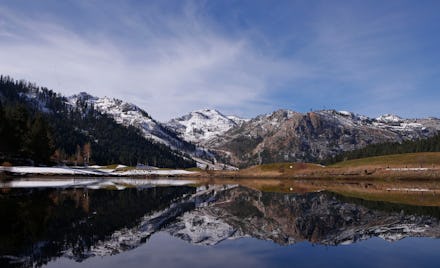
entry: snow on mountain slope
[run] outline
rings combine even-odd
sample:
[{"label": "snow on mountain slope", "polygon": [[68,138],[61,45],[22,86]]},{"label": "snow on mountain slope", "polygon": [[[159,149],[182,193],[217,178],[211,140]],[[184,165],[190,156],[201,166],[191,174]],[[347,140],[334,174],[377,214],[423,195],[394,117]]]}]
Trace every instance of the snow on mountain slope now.
[{"label": "snow on mountain slope", "polygon": [[182,139],[174,132],[154,119],[146,112],[135,105],[118,99],[106,97],[100,98],[92,96],[82,91],[80,94],[69,97],[68,101],[72,106],[76,105],[79,100],[88,103],[92,107],[102,113],[111,116],[116,122],[125,126],[132,126],[138,128],[142,133],[144,137],[166,145],[176,150],[183,152],[200,159],[210,159],[214,157],[207,150],[198,147]]},{"label": "snow on mountain slope", "polygon": [[229,119],[233,121],[238,125],[240,125],[245,122],[249,121],[251,119],[246,119],[233,115],[227,115],[229,116],[225,116]]},{"label": "snow on mountain slope", "polygon": [[390,114],[385,114],[376,118],[376,122],[377,121],[385,123],[395,123],[403,121],[404,120],[400,117],[396,115]]},{"label": "snow on mountain slope", "polygon": [[179,136],[188,141],[198,144],[202,144],[206,141],[221,135],[230,129],[239,126],[248,120],[233,116],[226,116],[214,109],[204,109],[202,110],[197,110],[178,118],[173,119],[166,123],[167,126],[177,132]]},{"label": "snow on mountain slope", "polygon": [[125,126],[135,126],[141,130],[145,137],[170,146],[177,145],[175,144],[181,142],[168,131],[159,123],[150,117],[145,111],[134,105],[118,99],[106,97],[102,98],[95,97],[83,92],[69,98],[69,102],[73,104],[76,103],[79,98],[91,104],[93,104],[94,108],[102,113],[110,115],[116,122]]}]

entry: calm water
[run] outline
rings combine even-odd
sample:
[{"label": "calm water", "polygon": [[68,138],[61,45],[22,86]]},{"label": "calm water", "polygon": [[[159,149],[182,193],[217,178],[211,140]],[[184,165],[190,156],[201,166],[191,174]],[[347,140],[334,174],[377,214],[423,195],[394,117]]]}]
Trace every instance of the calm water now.
[{"label": "calm water", "polygon": [[46,187],[16,188],[3,188],[0,194],[0,267],[30,267],[34,266],[63,267],[304,267],[440,267],[440,207],[415,206],[351,198],[325,191],[305,193],[284,193],[264,192],[238,185],[178,186],[158,186],[139,184],[135,187],[98,189],[82,186]]}]

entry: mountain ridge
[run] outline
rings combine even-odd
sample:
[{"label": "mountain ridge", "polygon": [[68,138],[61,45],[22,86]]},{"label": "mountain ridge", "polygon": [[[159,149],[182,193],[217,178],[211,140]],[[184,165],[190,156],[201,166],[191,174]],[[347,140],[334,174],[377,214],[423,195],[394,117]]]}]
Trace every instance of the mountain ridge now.
[{"label": "mountain ridge", "polygon": [[[433,117],[418,119],[405,119],[393,114],[387,114],[374,118],[346,111],[320,110],[302,113],[286,109],[281,109],[249,119],[245,119],[231,115],[225,115],[216,109],[200,109],[163,123],[154,119],[143,109],[134,104],[110,97],[96,97],[84,92],[69,97],[65,97],[47,89],[41,90],[33,84],[16,81],[17,93],[0,92],[0,98],[6,99],[7,94],[17,94],[17,98],[32,102],[33,107],[44,113],[58,113],[58,110],[51,111],[43,102],[56,97],[58,102],[54,109],[66,109],[63,105],[68,105],[71,111],[60,111],[67,114],[78,113],[76,121],[92,129],[86,130],[80,128],[81,142],[90,138],[88,132],[93,130],[93,125],[80,121],[89,116],[92,121],[100,114],[104,114],[126,128],[134,127],[146,139],[166,146],[188,159],[195,160],[200,168],[221,169],[237,167],[245,167],[257,164],[276,162],[319,162],[345,152],[359,149],[372,144],[395,142],[428,138],[437,134],[440,129],[440,119]],[[6,84],[13,82],[10,78],[2,77]],[[45,92],[43,97],[39,91]],[[78,130],[71,130],[77,134]]]},{"label": "mountain ridge", "polygon": [[402,142],[406,140],[413,140],[431,137],[438,133],[440,129],[440,119],[435,118],[417,119],[404,119],[396,116],[386,115],[377,118],[373,118],[344,111],[328,110],[321,110],[305,113],[301,113],[285,109],[281,109],[271,113],[260,115],[228,130],[221,135],[204,141],[203,145],[212,150],[216,151],[222,161],[241,167],[257,164],[275,162],[318,162],[324,159],[332,157],[343,152],[362,148],[370,144],[390,142]]},{"label": "mountain ridge", "polygon": [[68,102],[74,107],[79,100],[85,101],[92,107],[100,112],[108,115],[118,123],[126,127],[132,126],[140,130],[145,138],[165,145],[186,155],[190,158],[197,162],[197,166],[201,168],[220,169],[234,169],[234,167],[218,163],[214,154],[207,149],[195,144],[190,140],[186,140],[182,138],[172,129],[168,126],[154,119],[144,110],[136,105],[116,98],[104,97],[99,97],[93,96],[85,92],[68,97]]}]

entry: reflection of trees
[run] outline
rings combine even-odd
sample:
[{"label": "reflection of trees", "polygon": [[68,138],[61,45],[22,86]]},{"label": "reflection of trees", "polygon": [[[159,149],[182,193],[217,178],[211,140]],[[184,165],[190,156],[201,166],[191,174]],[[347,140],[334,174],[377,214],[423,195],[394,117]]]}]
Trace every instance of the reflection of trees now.
[{"label": "reflection of trees", "polygon": [[63,251],[72,250],[73,255],[81,258],[86,251],[98,241],[103,239],[117,230],[123,228],[130,228],[137,224],[140,218],[145,215],[165,208],[178,198],[186,194],[195,192],[194,188],[186,187],[162,187],[149,189],[129,189],[122,191],[94,190],[81,189],[61,190],[48,189],[32,190],[13,190],[7,194],[0,194],[0,211],[2,211],[2,219],[0,223],[0,255],[23,256],[28,256],[28,261],[22,266],[42,265],[54,257],[62,255]]}]

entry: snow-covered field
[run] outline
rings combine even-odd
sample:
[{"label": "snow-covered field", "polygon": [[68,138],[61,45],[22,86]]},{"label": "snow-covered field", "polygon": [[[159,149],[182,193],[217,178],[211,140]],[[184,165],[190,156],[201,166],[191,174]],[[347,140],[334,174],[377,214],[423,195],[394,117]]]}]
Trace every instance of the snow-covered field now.
[{"label": "snow-covered field", "polygon": [[15,179],[10,181],[0,182],[0,187],[15,188],[46,188],[50,187],[57,188],[86,187],[92,189],[111,188],[121,190],[130,187],[150,187],[164,185],[187,185],[195,182],[191,180],[153,179],[133,179],[128,177],[133,176],[164,176],[185,175],[197,173],[183,170],[163,170],[157,169],[147,170],[135,169],[122,171],[118,168],[126,167],[119,165],[114,169],[108,169],[97,166],[87,168],[55,167],[31,167],[27,166],[7,167],[0,167],[0,171],[7,171],[16,175],[33,175],[88,176],[85,178],[45,178],[41,179],[33,178],[29,178]]},{"label": "snow-covered field", "polygon": [[390,191],[397,191],[414,192],[435,192],[435,190],[422,188],[388,188],[385,190]]},{"label": "snow-covered field", "polygon": [[77,169],[66,167],[38,167],[22,166],[17,167],[0,167],[0,170],[9,172],[14,174],[23,175],[30,174],[51,175],[102,175],[103,172],[99,172],[94,169]]},{"label": "snow-covered field", "polygon": [[390,171],[426,171],[431,169],[428,168],[388,168],[385,170]]},{"label": "snow-covered field", "polygon": [[98,176],[156,176],[167,176],[184,175],[188,175],[198,173],[184,170],[169,170],[151,169],[153,170],[135,169],[122,171],[118,169],[120,166],[114,169],[104,169],[97,167],[82,168],[62,167],[41,167],[19,166],[14,167],[0,167],[0,171],[6,171],[16,175],[65,175]]}]

